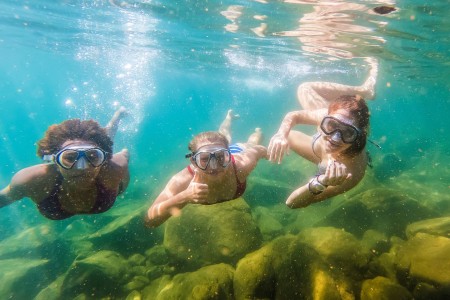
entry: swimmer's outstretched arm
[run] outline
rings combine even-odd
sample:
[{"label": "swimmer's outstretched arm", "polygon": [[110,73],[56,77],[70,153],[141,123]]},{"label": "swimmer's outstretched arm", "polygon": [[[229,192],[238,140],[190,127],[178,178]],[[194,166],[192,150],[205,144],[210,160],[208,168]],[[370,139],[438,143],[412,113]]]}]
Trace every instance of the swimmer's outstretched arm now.
[{"label": "swimmer's outstretched arm", "polygon": [[17,199],[16,200],[11,197],[10,194],[10,187],[8,184],[8,186],[1,190],[0,193],[0,208],[8,205],[16,201]]},{"label": "swimmer's outstretched arm", "polygon": [[289,112],[284,118],[277,133],[271,138],[268,148],[268,157],[269,161],[274,162],[281,163],[283,158],[287,153],[289,148],[288,139],[289,134],[292,128],[297,125],[301,124],[310,125],[314,125],[318,126],[323,118],[327,113],[327,109],[319,109],[317,110],[304,110]]},{"label": "swimmer's outstretched arm", "polygon": [[106,130],[109,137],[113,140],[117,132],[119,124],[121,119],[126,116],[127,112],[125,107],[120,107],[114,114],[110,121],[108,123],[105,127],[105,131]]},{"label": "swimmer's outstretched arm", "polygon": [[325,186],[325,190],[322,192],[318,192],[314,187],[310,185],[310,181],[297,189],[290,195],[286,201],[286,205],[291,208],[300,208],[308,206],[311,204],[322,201],[343,193],[354,187],[360,180],[352,178],[352,174],[347,172],[345,165],[335,161],[330,161],[324,174],[320,175],[311,179],[312,181],[316,181]]},{"label": "swimmer's outstretched arm", "polygon": [[185,168],[184,170],[175,175],[168,183],[164,189],[156,199],[148,210],[145,220],[146,226],[151,227],[157,227],[163,223],[172,216],[176,216],[181,214],[181,210],[189,203],[195,203],[200,204],[207,199],[208,193],[208,185],[197,182],[200,175],[196,171],[193,178]]},{"label": "swimmer's outstretched arm", "polygon": [[22,199],[22,198],[31,196],[30,189],[35,188],[33,182],[33,176],[35,172],[34,169],[37,167],[29,167],[24,169],[23,169],[16,173],[11,180],[8,186],[7,186],[0,191],[0,208],[6,206],[15,202]]}]

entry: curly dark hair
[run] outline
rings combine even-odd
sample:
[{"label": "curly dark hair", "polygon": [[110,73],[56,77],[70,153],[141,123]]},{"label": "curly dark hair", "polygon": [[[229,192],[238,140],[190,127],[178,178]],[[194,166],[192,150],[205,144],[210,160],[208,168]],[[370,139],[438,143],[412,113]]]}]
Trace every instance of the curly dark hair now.
[{"label": "curly dark hair", "polygon": [[188,146],[189,150],[194,153],[198,150],[198,144],[205,141],[212,143],[216,143],[218,142],[223,143],[228,149],[229,143],[226,137],[222,134],[218,132],[214,131],[206,131],[208,132],[204,132],[200,133],[193,137]]},{"label": "curly dark hair", "polygon": [[105,129],[100,126],[95,120],[88,120],[82,121],[79,119],[70,119],[58,124],[50,125],[43,138],[38,141],[37,155],[40,157],[47,155],[55,154],[61,150],[61,145],[70,140],[80,140],[92,142],[105,151],[109,160],[112,156],[113,148],[113,142],[107,133]]},{"label": "curly dark hair", "polygon": [[361,133],[356,140],[347,150],[345,150],[344,154],[352,157],[360,153],[365,147],[367,139],[369,132],[369,119],[370,115],[368,107],[364,99],[357,95],[344,95],[339,97],[329,105],[328,112],[330,115],[340,109],[344,109],[348,111],[353,118],[355,119],[356,125],[361,131]]}]

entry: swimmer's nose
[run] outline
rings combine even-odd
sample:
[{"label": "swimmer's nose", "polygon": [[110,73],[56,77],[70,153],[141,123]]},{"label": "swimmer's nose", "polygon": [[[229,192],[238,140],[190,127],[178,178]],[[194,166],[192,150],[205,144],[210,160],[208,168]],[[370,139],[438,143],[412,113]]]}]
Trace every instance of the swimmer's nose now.
[{"label": "swimmer's nose", "polygon": [[212,157],[209,164],[210,169],[214,169],[213,170],[217,169],[217,159],[214,157]]},{"label": "swimmer's nose", "polygon": [[80,157],[82,158],[78,159],[75,165],[75,169],[81,170],[84,169],[88,168],[88,164],[86,158],[84,157]]},{"label": "swimmer's nose", "polygon": [[340,143],[343,141],[342,138],[341,133],[338,131],[337,131],[331,136],[331,140],[335,142]]}]

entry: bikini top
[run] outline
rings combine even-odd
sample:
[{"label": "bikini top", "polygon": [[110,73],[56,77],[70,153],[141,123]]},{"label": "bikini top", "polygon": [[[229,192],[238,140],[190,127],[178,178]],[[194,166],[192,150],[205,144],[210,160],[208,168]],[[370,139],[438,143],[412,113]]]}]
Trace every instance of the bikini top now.
[{"label": "bikini top", "polygon": [[[320,159],[322,158],[316,153],[315,148],[315,144],[317,140],[321,137],[321,133],[319,132],[317,132],[317,133],[313,135],[312,140],[312,150],[315,155]],[[320,175],[325,173],[326,169],[326,166],[323,166],[320,161],[318,165],[318,171],[316,175]]]},{"label": "bikini top", "polygon": [[[242,182],[239,181],[235,164],[235,160],[233,155],[231,155],[231,159],[234,170],[235,175],[237,184],[237,186],[235,194],[231,200],[236,199],[243,195],[246,189],[246,181]],[[191,167],[190,164],[187,168],[191,175],[194,176],[194,172]]]},{"label": "bikini top", "polygon": [[[68,212],[63,209],[59,200],[59,192],[60,192],[63,180],[64,180],[60,173],[54,188],[48,197],[42,200],[37,206],[41,214],[45,217],[52,220],[60,220],[68,218],[76,214]],[[110,209],[113,205],[117,197],[117,193],[109,190],[104,187],[100,182],[96,182],[97,194],[97,198],[95,204],[91,210],[85,214],[96,214],[104,212]]]}]

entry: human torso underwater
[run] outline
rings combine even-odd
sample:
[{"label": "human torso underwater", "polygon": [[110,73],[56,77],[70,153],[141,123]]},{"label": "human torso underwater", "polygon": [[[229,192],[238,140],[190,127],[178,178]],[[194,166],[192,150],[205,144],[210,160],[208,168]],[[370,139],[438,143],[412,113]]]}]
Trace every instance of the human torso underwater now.
[{"label": "human torso underwater", "polygon": [[204,183],[208,185],[208,189],[209,193],[205,204],[213,204],[227,201],[235,199],[236,192],[238,185],[235,173],[235,166],[232,164],[230,164],[223,173],[217,174],[207,174],[202,172],[200,179],[200,183]]},{"label": "human torso underwater", "polygon": [[31,190],[30,198],[38,205],[43,204],[49,200],[49,197],[54,197],[59,203],[61,208],[65,211],[73,214],[90,213],[98,200],[99,191],[99,187],[102,183],[100,178],[102,177],[101,172],[96,178],[89,175],[84,175],[71,179],[64,178],[55,165],[47,164],[35,166],[41,169],[37,173],[43,174],[37,177],[36,182]]}]

